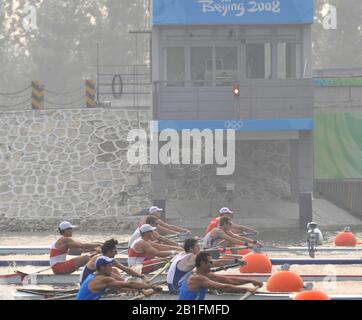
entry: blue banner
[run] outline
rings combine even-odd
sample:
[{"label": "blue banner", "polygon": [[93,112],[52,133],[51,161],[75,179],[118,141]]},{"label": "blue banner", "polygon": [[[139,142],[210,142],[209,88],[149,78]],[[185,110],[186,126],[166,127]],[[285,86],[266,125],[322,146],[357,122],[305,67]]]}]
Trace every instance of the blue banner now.
[{"label": "blue banner", "polygon": [[178,131],[185,130],[199,129],[200,130],[209,129],[213,130],[218,129],[228,130],[226,129],[233,129],[238,132],[242,132],[283,131],[312,131],[314,126],[314,119],[303,118],[301,119],[276,119],[271,120],[267,119],[247,120],[159,120],[155,122],[158,123],[158,130],[160,131],[168,129],[173,129]]},{"label": "blue banner", "polygon": [[253,1],[243,0],[153,0],[153,25],[211,25],[234,24],[313,24],[314,11],[313,0],[257,0]]}]

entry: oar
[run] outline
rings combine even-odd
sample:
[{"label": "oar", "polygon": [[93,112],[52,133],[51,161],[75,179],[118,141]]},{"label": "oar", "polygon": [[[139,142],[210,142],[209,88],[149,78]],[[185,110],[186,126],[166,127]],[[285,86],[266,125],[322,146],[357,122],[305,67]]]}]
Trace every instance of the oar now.
[{"label": "oar", "polygon": [[203,250],[205,252],[211,252],[215,251],[222,252],[229,250],[237,250],[250,249],[250,247],[246,246],[241,246],[239,247],[225,247],[227,248],[221,247],[215,247]]},{"label": "oar", "polygon": [[255,294],[251,292],[250,292],[248,292],[244,294],[240,299],[241,300],[246,300],[251,296]]},{"label": "oar", "polygon": [[235,263],[233,264],[227,265],[222,267],[214,268],[211,269],[211,272],[217,272],[225,270],[236,267],[240,266],[240,263]]},{"label": "oar", "polygon": [[165,271],[168,269],[171,264],[171,262],[168,262],[164,267],[157,272],[154,276],[149,279],[150,284],[151,283]]},{"label": "oar", "polygon": [[75,298],[77,296],[77,292],[76,294],[71,294],[60,296],[59,296],[48,298],[42,299],[45,300],[61,300],[71,298]]},{"label": "oar", "polygon": [[[15,270],[13,271],[21,276],[21,280],[24,281],[24,279],[28,277],[29,280],[31,281],[32,276],[35,276],[41,273],[49,270],[52,269],[51,267],[49,268],[32,273],[26,273],[19,270]],[[35,281],[36,283],[36,278]]]}]

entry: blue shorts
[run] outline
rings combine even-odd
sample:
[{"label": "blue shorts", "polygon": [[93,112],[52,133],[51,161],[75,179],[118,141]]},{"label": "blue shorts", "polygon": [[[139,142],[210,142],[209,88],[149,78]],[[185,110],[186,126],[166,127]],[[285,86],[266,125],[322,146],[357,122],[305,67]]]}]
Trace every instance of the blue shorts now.
[{"label": "blue shorts", "polygon": [[168,285],[169,290],[169,294],[174,295],[179,295],[179,289],[175,289],[173,285],[173,284],[168,283],[167,285]]}]

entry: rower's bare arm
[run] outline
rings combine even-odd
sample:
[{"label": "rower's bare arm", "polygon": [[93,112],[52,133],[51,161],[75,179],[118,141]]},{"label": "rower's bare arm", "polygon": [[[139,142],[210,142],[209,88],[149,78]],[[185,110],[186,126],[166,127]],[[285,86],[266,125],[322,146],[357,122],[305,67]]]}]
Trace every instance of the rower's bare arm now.
[{"label": "rower's bare arm", "polygon": [[214,281],[205,276],[199,276],[197,280],[198,284],[198,287],[206,288],[212,290],[217,290],[222,292],[237,293],[244,293],[251,290],[249,288],[241,287],[229,284],[219,283],[221,282]]},{"label": "rower's bare arm", "polygon": [[235,285],[239,285],[252,284],[255,286],[263,287],[263,283],[260,282],[255,280],[249,279],[241,279],[237,277],[233,277],[227,276],[217,275],[214,273],[209,273],[208,277],[212,280],[218,282],[226,284]]},{"label": "rower's bare arm", "polygon": [[233,223],[232,225],[232,229],[238,232],[249,232],[258,234],[258,231],[252,228],[246,226]]},{"label": "rower's bare arm", "polygon": [[167,223],[161,220],[158,220],[159,224],[160,227],[160,225],[165,228],[166,228],[175,232],[187,232],[190,231],[184,228],[180,227],[170,224]]},{"label": "rower's bare arm", "polygon": [[219,237],[224,240],[231,242],[232,244],[243,245],[244,245],[244,241],[240,240],[240,239],[233,237],[232,237],[227,233],[221,230],[216,230],[216,233],[217,231]]},{"label": "rower's bare arm", "polygon": [[163,250],[161,251],[169,250],[182,251],[184,250],[180,247],[178,246],[162,245],[164,244],[154,243],[151,245],[158,250]]},{"label": "rower's bare arm", "polygon": [[153,247],[154,243],[153,245],[151,245],[148,243],[144,243],[142,247],[143,251],[146,253],[150,255],[153,255],[159,257],[167,257],[175,254],[176,252],[177,251],[170,250],[164,251],[160,251]]},{"label": "rower's bare arm", "polygon": [[63,239],[67,241],[66,242],[67,246],[71,249],[80,249],[82,250],[91,251],[95,250],[99,248],[99,245],[97,244],[93,244],[77,242],[70,238],[66,238],[68,239]]},{"label": "rower's bare arm", "polygon": [[[177,234],[178,232],[168,228],[164,226],[159,223],[157,227],[158,232],[163,235],[173,234]],[[159,221],[161,221],[160,219]]]},{"label": "rower's bare arm", "polygon": [[236,259],[231,258],[229,259],[224,259],[212,260],[213,263],[213,267],[221,267],[230,265],[236,263],[235,261]]},{"label": "rower's bare arm", "polygon": [[125,266],[121,264],[115,260],[114,259],[113,265],[117,268],[121,270],[129,275],[133,276],[134,277],[141,278],[144,276],[130,268]]},{"label": "rower's bare arm", "polygon": [[121,289],[126,289],[124,288],[133,289],[140,289],[138,290],[147,289],[151,289],[155,287],[154,285],[146,283],[138,282],[130,282],[132,281],[127,282],[123,281],[119,281],[112,279],[112,282],[107,285],[118,290]]},{"label": "rower's bare arm", "polygon": [[229,230],[228,235],[243,242],[245,242],[253,244],[256,242],[252,239],[248,238],[244,236],[238,235],[230,231]]},{"label": "rower's bare arm", "polygon": [[172,246],[178,246],[178,243],[172,240],[165,237],[164,237],[155,231],[155,236],[158,241],[164,244]]}]

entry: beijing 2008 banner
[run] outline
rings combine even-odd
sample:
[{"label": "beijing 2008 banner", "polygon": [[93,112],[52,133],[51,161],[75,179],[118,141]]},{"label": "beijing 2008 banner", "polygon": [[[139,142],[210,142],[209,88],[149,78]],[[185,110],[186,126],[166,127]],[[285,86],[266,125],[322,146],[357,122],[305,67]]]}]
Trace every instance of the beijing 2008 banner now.
[{"label": "beijing 2008 banner", "polygon": [[243,0],[153,0],[153,25],[195,25],[250,24],[313,24],[313,0],[257,0],[253,1]]}]

